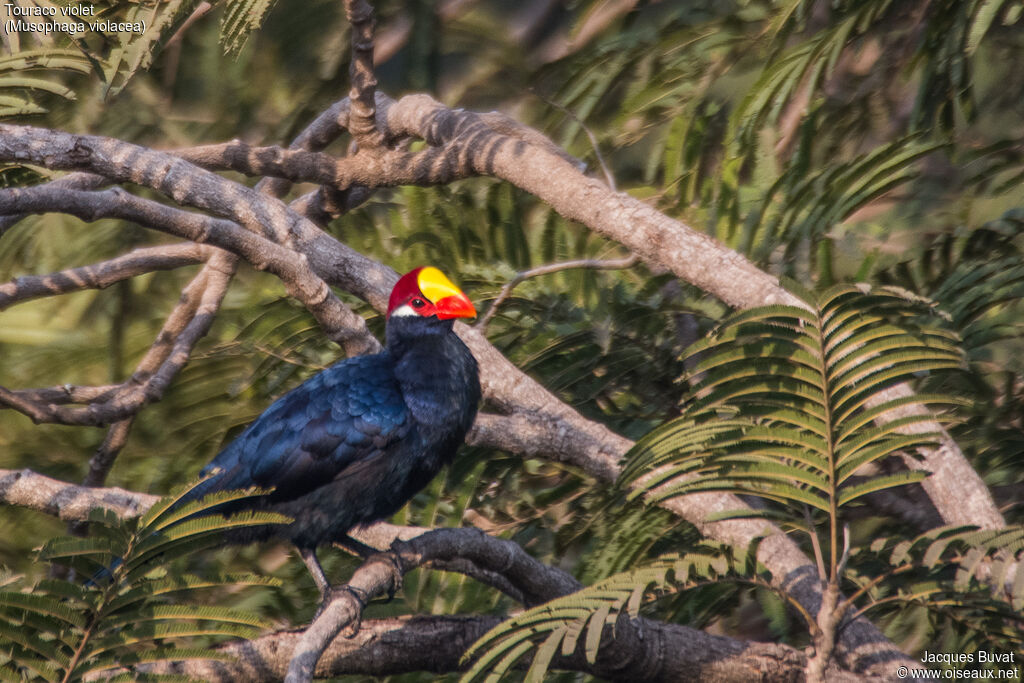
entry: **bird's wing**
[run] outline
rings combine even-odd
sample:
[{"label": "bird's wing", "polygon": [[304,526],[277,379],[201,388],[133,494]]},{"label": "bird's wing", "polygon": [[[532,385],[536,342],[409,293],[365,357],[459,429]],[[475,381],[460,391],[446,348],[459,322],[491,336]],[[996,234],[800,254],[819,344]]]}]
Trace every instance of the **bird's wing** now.
[{"label": "bird's wing", "polygon": [[343,474],[346,468],[380,455],[387,446],[408,435],[412,422],[393,374],[390,358],[385,355],[357,357],[343,361],[320,373],[276,401],[210,463],[204,471],[215,475],[201,493],[254,486],[274,489],[273,498],[290,499],[311,491]]}]

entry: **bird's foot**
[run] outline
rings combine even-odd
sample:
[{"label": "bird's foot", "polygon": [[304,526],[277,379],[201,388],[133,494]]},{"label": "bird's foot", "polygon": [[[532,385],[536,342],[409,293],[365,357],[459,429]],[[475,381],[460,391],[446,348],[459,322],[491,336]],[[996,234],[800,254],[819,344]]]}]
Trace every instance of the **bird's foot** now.
[{"label": "bird's foot", "polygon": [[366,592],[360,589],[345,584],[331,590],[332,595],[337,592],[343,592],[353,596],[359,605],[353,618],[341,633],[342,636],[348,639],[354,638],[358,633],[361,627],[361,623],[362,613],[369,601],[369,597]]},{"label": "bird's foot", "polygon": [[379,550],[365,544],[351,536],[345,535],[334,542],[367,561],[373,558],[381,558],[387,561],[391,579],[387,594],[387,602],[390,602],[403,586],[404,567],[393,542],[391,550]]},{"label": "bird's foot", "polygon": [[402,590],[404,583],[404,575],[403,566],[399,557],[394,551],[385,551],[377,554],[389,563],[390,578],[390,582],[387,593],[387,602],[390,602],[398,592]]}]

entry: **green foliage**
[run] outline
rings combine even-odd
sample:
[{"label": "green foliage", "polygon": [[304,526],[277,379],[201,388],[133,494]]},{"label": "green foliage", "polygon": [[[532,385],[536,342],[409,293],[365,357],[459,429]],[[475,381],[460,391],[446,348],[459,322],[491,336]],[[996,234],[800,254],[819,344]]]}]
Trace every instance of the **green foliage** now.
[{"label": "green foliage", "polygon": [[929,385],[947,393],[972,397],[968,420],[956,428],[955,435],[959,445],[972,454],[972,461],[991,483],[1013,482],[1017,476],[1015,463],[1024,448],[1024,443],[1019,426],[1024,366],[1020,361],[1022,352],[1022,303],[1024,299],[1024,272],[1016,239],[1024,224],[1024,215],[1017,208],[974,229],[938,235],[920,253],[879,273],[879,279],[933,299],[949,314],[952,326],[962,338],[967,362],[967,373],[930,381]]},{"label": "green foliage", "polygon": [[587,662],[595,663],[601,642],[613,636],[615,628],[622,618],[637,619],[643,604],[671,592],[682,591],[717,582],[735,580],[768,587],[769,575],[756,562],[758,543],[742,551],[706,543],[685,554],[661,557],[653,563],[616,574],[574,593],[532,608],[497,625],[475,643],[464,655],[464,661],[476,660],[461,680],[466,682],[479,680],[498,681],[518,662],[533,650],[532,662],[524,680],[538,683],[544,680],[553,657],[570,655],[582,646]]},{"label": "green foliage", "polygon": [[[105,84],[105,96],[117,95],[137,73],[151,68],[156,53],[199,5],[198,0],[170,0],[154,3],[113,1],[89,3],[96,15],[63,15],[64,9],[86,5],[75,0],[64,0],[45,4],[58,10],[55,16],[5,16],[4,20],[24,20],[26,25],[40,27],[44,24],[81,23],[90,28],[87,32],[5,31],[3,45],[8,53],[0,56],[0,118],[47,113],[42,101],[46,95],[72,100],[77,98],[75,85],[68,85],[68,76],[93,74]],[[261,26],[274,0],[225,0],[226,9],[222,19],[221,41],[226,52],[237,54],[250,34]],[[94,29],[92,25],[103,26],[99,21],[141,27],[145,30],[105,31]]]},{"label": "green foliage", "polygon": [[694,365],[688,377],[693,392],[683,416],[638,442],[623,473],[623,481],[634,486],[630,496],[660,501],[695,491],[725,491],[755,495],[781,504],[791,512],[789,523],[813,533],[803,522],[805,508],[826,518],[834,568],[840,509],[873,492],[923,479],[924,473],[916,471],[862,477],[860,468],[902,451],[911,452],[930,443],[933,435],[911,428],[934,419],[930,413],[921,410],[874,427],[872,421],[890,411],[913,405],[943,406],[958,402],[938,394],[876,401],[879,392],[925,373],[962,367],[962,358],[955,335],[940,328],[919,324],[928,305],[883,287],[866,291],[850,286],[838,286],[807,302],[810,307],[770,306],[741,312],[727,318],[719,329],[687,351]]},{"label": "green foliage", "polygon": [[232,53],[236,54],[241,50],[250,34],[260,28],[267,14],[274,5],[276,0],[227,0],[226,8],[221,20],[221,33],[220,40],[226,53]]},{"label": "green foliage", "polygon": [[66,74],[88,74],[92,68],[90,60],[76,49],[39,49],[13,50],[13,54],[0,55],[0,117],[9,117],[43,113],[47,110],[37,102],[41,95],[48,94],[70,99],[74,99],[74,92],[60,82]]},{"label": "green foliage", "polygon": [[164,2],[150,4],[142,3],[122,3],[120,7],[113,5],[106,16],[115,21],[144,25],[146,30],[137,33],[130,31],[108,36],[109,51],[104,62],[105,80],[112,93],[117,93],[137,72],[150,68],[156,50],[171,36],[174,30],[199,3],[195,0],[169,0]]},{"label": "green foliage", "polygon": [[[601,26],[602,0],[562,3],[530,27],[527,4],[490,1],[439,4],[377,1],[378,30],[398,51],[377,66],[382,89],[393,96],[425,88],[452,106],[513,112],[596,169],[599,148],[621,189],[736,247],[770,272],[821,287],[840,281],[897,285],[937,302],[962,340],[967,371],[914,377],[924,394],[967,397],[973,402],[953,432],[1012,520],[1019,519],[1024,391],[1019,305],[1020,221],[1014,209],[1023,205],[1019,59],[1024,43],[1019,3],[996,0],[930,3],[922,15],[914,2],[644,2]],[[335,1],[225,0],[187,30],[173,51],[161,49],[198,3],[183,0],[157,3],[96,2],[107,18],[145,16],[148,35],[94,36],[79,43],[24,34],[5,37],[0,62],[0,115],[30,114],[39,125],[106,134],[166,149],[233,137],[278,145],[347,91],[347,24]],[[642,266],[621,272],[564,271],[520,284],[489,325],[488,336],[510,358],[588,417],[634,439],[675,416],[687,388],[681,351],[725,314],[723,304]],[[140,414],[111,482],[136,490],[166,491],[196,470],[274,398],[338,357],[311,318],[270,276],[241,269],[215,326],[163,399]],[[562,463],[465,448],[452,468],[401,512],[396,521],[440,525],[476,524],[593,583],[692,547],[698,532],[663,510],[637,505]],[[560,259],[622,257],[619,249],[509,186],[486,180],[378,192],[366,206],[328,227],[349,245],[400,270],[427,261],[455,273],[482,310],[516,271]],[[148,275],[118,287],[18,305],[0,316],[0,383],[12,387],[121,382],[151,342],[192,269]],[[0,238],[0,280],[94,262],[161,239],[115,220],[89,224],[50,216],[25,220]],[[781,598],[726,583],[642,601],[648,615],[699,626],[711,621],[745,637],[743,606],[767,605],[773,631],[755,636],[806,645],[806,625],[787,619]],[[64,479],[79,480],[102,432],[40,426],[6,410],[0,414],[3,467],[32,467]],[[985,621],[926,611],[956,593],[879,604],[869,615],[906,651],[930,642],[946,651],[967,651]],[[511,609],[510,601],[459,575],[423,571],[406,581],[405,600],[371,607],[375,614],[493,612]],[[890,571],[888,545],[877,558],[864,538],[911,539],[921,532],[856,498],[845,508],[852,548],[846,575],[869,581]],[[316,593],[301,563],[288,562],[275,571],[286,585],[265,595],[218,594],[217,604],[249,607],[268,619],[300,623]],[[39,580],[28,548],[60,531],[61,523],[29,511],[7,510],[0,521],[2,562]],[[690,426],[727,441],[750,427],[778,426],[809,438],[814,421],[774,424],[745,403]],[[225,573],[284,559],[280,546],[263,546],[203,555]],[[811,528],[830,546],[819,509],[808,524],[801,507],[768,500],[759,515],[789,528]],[[793,487],[822,500],[821,471],[797,461],[785,463]],[[46,180],[40,169],[0,168],[0,186]],[[905,570],[879,583],[877,597],[896,595],[918,570]],[[322,559],[330,576],[345,576],[354,560],[326,551]],[[383,320],[354,301],[379,333]],[[774,477],[746,488],[780,490]],[[796,444],[771,442],[772,449],[795,452]],[[888,449],[892,435],[873,442]]]},{"label": "green foliage", "polygon": [[97,510],[90,513],[91,533],[88,538],[64,537],[48,541],[39,551],[39,559],[94,578],[86,582],[49,578],[27,586],[24,580],[9,581],[0,594],[0,675],[6,680],[78,681],[93,676],[114,673],[124,680],[180,680],[180,677],[146,672],[146,665],[194,659],[221,659],[225,656],[206,644],[228,637],[252,638],[271,625],[264,618],[244,610],[190,602],[196,592],[243,586],[277,586],[278,580],[249,574],[198,575],[180,572],[180,559],[198,550],[217,546],[224,531],[247,526],[284,523],[290,520],[273,513],[245,513],[226,518],[215,514],[187,520],[188,516],[210,510],[224,503],[257,495],[258,491],[225,492],[174,508],[190,487],[157,502],[139,519],[122,522],[109,512]]},{"label": "green foliage", "polygon": [[823,169],[809,168],[806,157],[797,153],[762,199],[759,207],[750,211],[744,221],[744,233],[740,248],[764,260],[775,249],[782,245],[788,259],[793,259],[796,250],[808,242],[822,239],[832,227],[841,223],[866,205],[918,176],[917,163],[924,157],[942,148],[943,144],[922,142],[917,135],[888,143],[844,163],[834,163]]},{"label": "green foliage", "polygon": [[[787,104],[796,96],[799,89],[819,90],[832,75],[839,59],[849,43],[883,17],[890,4],[890,0],[876,0],[849,4],[848,13],[829,27],[815,33],[771,61],[732,116],[730,137],[738,152],[755,153],[761,130],[777,122]],[[785,34],[794,15],[784,12],[777,21],[781,24],[779,32]]]},{"label": "green foliage", "polygon": [[1013,570],[1019,562],[1017,558],[1024,547],[1024,527],[1018,525],[999,530],[982,530],[972,527],[939,527],[912,538],[885,536],[874,539],[869,547],[853,550],[845,577],[850,583],[848,603],[859,606],[848,618],[867,612],[874,616],[880,613],[894,613],[916,605],[934,613],[941,619],[955,620],[957,626],[968,631],[971,637],[999,649],[1012,650],[1024,625],[1024,574]]},{"label": "green foliage", "polygon": [[[687,350],[689,394],[683,415],[641,440],[629,455],[620,481],[630,489],[627,497],[653,504],[695,492],[724,491],[761,497],[767,505],[711,515],[708,520],[759,518],[799,531],[812,540],[821,579],[849,589],[850,596],[838,607],[837,618],[848,619],[870,610],[885,612],[912,603],[954,620],[1003,649],[1012,644],[1024,595],[1024,578],[1005,586],[1017,553],[1024,547],[1024,528],[988,531],[965,528],[937,528],[910,541],[882,537],[867,547],[849,547],[848,527],[839,538],[847,514],[874,493],[924,479],[923,471],[865,474],[865,466],[930,445],[933,435],[918,428],[934,415],[917,409],[883,424],[873,424],[880,415],[917,405],[948,406],[962,402],[941,394],[918,394],[910,398],[877,398],[886,388],[943,370],[960,369],[964,364],[956,335],[938,326],[931,303],[897,289],[839,286],[803,299],[808,307],[775,305],[730,315],[718,329]],[[741,554],[734,549],[702,547],[620,571],[573,594],[530,609],[496,626],[465,654],[476,661],[463,680],[499,680],[510,668],[532,656],[526,680],[541,681],[556,654],[571,655],[582,642],[587,661],[595,662],[600,643],[610,640],[621,617],[637,618],[641,606],[669,593],[724,582],[739,582],[775,591],[798,611],[812,636],[820,630],[818,619],[777,586],[756,560],[759,539]],[[628,539],[621,539],[619,554],[631,554]],[[634,538],[626,521],[614,527]]]}]

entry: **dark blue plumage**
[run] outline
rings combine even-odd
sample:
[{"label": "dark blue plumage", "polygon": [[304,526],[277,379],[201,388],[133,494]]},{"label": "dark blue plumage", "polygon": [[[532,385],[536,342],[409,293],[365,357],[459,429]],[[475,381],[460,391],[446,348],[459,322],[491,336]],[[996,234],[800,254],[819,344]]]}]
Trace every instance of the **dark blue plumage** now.
[{"label": "dark blue plumage", "polygon": [[473,422],[481,396],[476,360],[453,331],[454,318],[476,315],[470,300],[437,269],[428,267],[409,272],[398,281],[389,301],[386,345],[380,354],[346,359],[325,370],[277,400],[211,461],[202,473],[210,477],[190,492],[181,503],[218,491],[257,487],[271,490],[268,494],[223,505],[220,512],[254,509],[277,512],[294,520],[289,524],[251,527],[227,533],[226,541],[242,543],[276,537],[288,539],[296,545],[324,596],[330,588],[315,554],[316,546],[335,541],[364,552],[372,550],[346,536],[352,527],[389,517],[425,486],[454,455]]},{"label": "dark blue plumage", "polygon": [[189,500],[217,491],[253,487],[274,489],[266,496],[241,503],[247,507],[279,512],[295,520],[289,525],[261,527],[232,533],[230,541],[245,542],[276,536],[289,539],[302,550],[344,538],[351,527],[389,517],[426,485],[453,456],[475,418],[480,395],[476,361],[452,330],[453,321],[433,317],[403,316],[389,319],[385,351],[377,355],[356,357],[339,362],[278,399],[201,472],[214,475],[191,492]]}]

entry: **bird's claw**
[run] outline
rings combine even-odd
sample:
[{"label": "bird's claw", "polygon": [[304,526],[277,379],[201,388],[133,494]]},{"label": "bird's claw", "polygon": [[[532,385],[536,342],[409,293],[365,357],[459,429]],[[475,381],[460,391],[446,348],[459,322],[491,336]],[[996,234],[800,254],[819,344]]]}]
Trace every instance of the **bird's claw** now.
[{"label": "bird's claw", "polygon": [[347,593],[356,599],[359,606],[352,619],[341,632],[342,636],[347,639],[354,638],[358,633],[361,627],[362,612],[369,601],[369,597],[366,592],[360,589],[345,584],[332,589],[332,598],[334,593],[341,592]]},{"label": "bird's claw", "polygon": [[360,606],[360,611],[369,603],[369,596],[366,591],[352,586],[348,584],[344,584],[336,587],[332,587],[331,591],[332,595],[336,593],[347,593],[356,599]]},{"label": "bird's claw", "polygon": [[351,639],[357,635],[361,627],[361,619],[363,610],[369,602],[369,596],[364,590],[346,584],[331,587],[323,594],[320,605],[312,621],[316,621],[330,604],[342,593],[348,594],[355,599],[358,605],[354,616],[342,632],[343,637]]},{"label": "bird's claw", "polygon": [[385,558],[390,565],[391,579],[387,592],[387,602],[390,602],[398,592],[402,590],[404,583],[404,576],[402,564],[397,554],[391,551],[378,553]]}]

